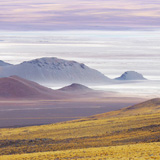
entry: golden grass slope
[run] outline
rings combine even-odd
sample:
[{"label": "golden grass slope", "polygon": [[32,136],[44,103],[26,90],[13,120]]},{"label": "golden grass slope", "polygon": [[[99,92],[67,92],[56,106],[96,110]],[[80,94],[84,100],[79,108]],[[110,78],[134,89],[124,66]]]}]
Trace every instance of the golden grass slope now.
[{"label": "golden grass slope", "polygon": [[127,107],[125,108],[120,109],[120,110],[109,112],[102,114],[92,116],[89,118],[102,118],[117,117],[128,116],[139,115],[152,114],[156,113],[160,113],[160,98],[155,98],[157,99],[152,99],[136,105]]},{"label": "golden grass slope", "polygon": [[160,117],[159,102],[157,99],[142,103],[138,108],[138,105],[120,110],[99,115],[98,115],[83,119],[60,123],[48,125],[27,127],[17,128],[4,129],[0,129],[0,155],[17,154],[40,152],[57,151],[63,150],[82,149],[94,147],[102,147],[133,144],[140,143],[160,142]]},{"label": "golden grass slope", "polygon": [[127,145],[117,146],[105,147],[95,148],[79,149],[62,151],[48,152],[37,153],[27,154],[8,156],[2,156],[1,155],[0,160],[46,160],[64,160],[68,159],[77,160],[124,160],[147,160],[151,159],[158,160],[160,159],[160,142],[158,143],[147,143],[137,144]]}]

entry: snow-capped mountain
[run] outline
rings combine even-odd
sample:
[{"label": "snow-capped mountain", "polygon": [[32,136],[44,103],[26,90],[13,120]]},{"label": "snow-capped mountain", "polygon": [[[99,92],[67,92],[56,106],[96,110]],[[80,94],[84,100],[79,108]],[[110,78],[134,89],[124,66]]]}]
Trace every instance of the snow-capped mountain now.
[{"label": "snow-capped mountain", "polygon": [[16,65],[9,66],[3,67],[3,70],[0,70],[0,77],[6,77],[14,75],[16,75],[26,79],[38,82],[42,84],[47,84],[49,85],[57,83],[60,84],[70,84],[74,83],[87,84],[102,84],[110,82],[111,80],[107,77],[98,71],[90,68],[84,64],[76,62],[77,61],[71,61],[55,58],[41,58],[39,59],[32,60],[30,61],[26,61],[20,64]]},{"label": "snow-capped mountain", "polygon": [[5,66],[12,65],[1,60],[0,61],[0,66]]},{"label": "snow-capped mountain", "polygon": [[137,72],[133,71],[128,71],[124,73],[119,77],[114,79],[117,80],[145,80],[147,79],[143,77],[143,75]]}]

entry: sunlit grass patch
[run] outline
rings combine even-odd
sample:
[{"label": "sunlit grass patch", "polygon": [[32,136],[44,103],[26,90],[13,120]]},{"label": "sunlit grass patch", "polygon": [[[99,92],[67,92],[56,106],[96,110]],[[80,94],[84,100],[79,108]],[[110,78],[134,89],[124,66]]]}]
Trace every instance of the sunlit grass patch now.
[{"label": "sunlit grass patch", "polygon": [[68,150],[64,151],[46,152],[39,153],[25,154],[19,155],[1,156],[0,159],[3,160],[34,160],[64,160],[68,159],[77,160],[101,160],[99,159],[106,160],[104,159],[109,160],[111,159],[114,160],[120,159],[118,160],[128,160],[126,159],[135,160],[139,160],[139,159],[143,160],[152,159],[159,160],[160,158],[160,142],[156,142],[158,143],[147,143],[128,145],[116,146],[106,147],[94,148],[82,149]]}]

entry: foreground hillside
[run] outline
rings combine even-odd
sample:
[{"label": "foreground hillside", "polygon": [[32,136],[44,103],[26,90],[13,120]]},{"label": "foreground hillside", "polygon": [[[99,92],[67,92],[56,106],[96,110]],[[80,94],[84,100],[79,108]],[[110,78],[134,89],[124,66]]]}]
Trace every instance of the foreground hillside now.
[{"label": "foreground hillside", "polygon": [[10,156],[2,156],[1,159],[4,160],[23,160],[21,159],[30,160],[45,160],[43,159],[52,160],[64,160],[68,159],[77,160],[98,160],[107,159],[118,160],[116,159],[125,160],[129,159],[132,160],[137,160],[142,159],[140,160],[152,159],[159,160],[160,156],[159,152],[160,148],[160,142],[158,143],[146,143],[130,145],[115,146],[107,147],[94,148],[80,149],[70,150],[62,151],[48,152],[38,153],[26,154]]},{"label": "foreground hillside", "polygon": [[[71,149],[84,149],[84,156],[86,151],[90,152],[91,148],[86,150],[86,148],[98,147],[101,154],[101,147],[117,146],[126,145],[146,143],[145,146],[150,150],[150,144],[154,147],[159,146],[159,143],[151,144],[153,142],[160,142],[160,99],[154,99],[137,105],[122,109],[117,111],[109,112],[105,114],[98,115],[83,119],[60,123],[49,125],[38,126],[8,129],[0,129],[0,155],[19,154],[39,152],[57,151],[66,150],[72,150],[71,153],[77,153],[79,155],[82,150],[77,150],[75,151]],[[62,154],[60,156],[68,154],[68,151],[64,152],[54,152]],[[118,152],[118,147],[116,147],[114,152]],[[130,153],[123,153],[123,146],[121,155]],[[46,153],[41,153],[40,156],[46,155]],[[143,150],[141,150],[139,154],[143,154]],[[51,155],[55,153],[47,153],[47,154]],[[150,156],[155,154],[147,154]],[[109,154],[113,153],[113,157],[114,155],[113,151]],[[156,152],[156,150],[151,150]],[[141,146],[138,147],[141,149]]]},{"label": "foreground hillside", "polygon": [[153,99],[136,105],[124,108],[121,109],[116,111],[104,113],[104,114],[97,115],[90,117],[93,118],[101,118],[118,117],[131,116],[138,115],[136,116],[141,115],[152,114],[156,113],[160,113],[160,98],[155,98],[157,99]]}]

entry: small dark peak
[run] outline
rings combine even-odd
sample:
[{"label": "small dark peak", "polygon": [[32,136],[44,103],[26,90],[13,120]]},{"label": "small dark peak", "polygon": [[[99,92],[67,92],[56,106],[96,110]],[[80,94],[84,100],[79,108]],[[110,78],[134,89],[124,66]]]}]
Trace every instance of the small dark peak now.
[{"label": "small dark peak", "polygon": [[75,83],[74,83],[70,85],[62,88],[58,90],[65,91],[92,91],[92,89],[88,87],[81,84]]},{"label": "small dark peak", "polygon": [[85,69],[85,64],[81,63],[83,64],[80,64],[80,67],[83,69]]}]

